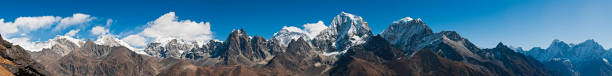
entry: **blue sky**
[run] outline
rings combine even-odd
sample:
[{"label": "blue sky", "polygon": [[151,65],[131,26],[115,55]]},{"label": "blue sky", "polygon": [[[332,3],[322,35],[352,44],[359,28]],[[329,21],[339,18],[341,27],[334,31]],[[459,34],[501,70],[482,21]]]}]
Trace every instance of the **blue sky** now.
[{"label": "blue sky", "polygon": [[56,16],[63,17],[70,17],[77,13],[90,15],[91,21],[58,30],[52,30],[56,25],[50,25],[49,29],[36,29],[24,35],[13,35],[8,38],[29,37],[31,41],[44,41],[59,35],[63,35],[71,30],[80,29],[76,35],[84,39],[94,39],[98,36],[88,32],[96,26],[102,26],[109,30],[110,34],[123,38],[127,36],[140,33],[145,29],[151,27],[149,23],[170,12],[174,12],[179,21],[186,20],[197,22],[209,22],[212,39],[224,40],[233,29],[243,28],[251,35],[263,36],[269,39],[284,26],[301,26],[307,23],[314,23],[321,20],[328,26],[333,17],[343,11],[357,15],[362,16],[372,29],[374,33],[379,33],[394,21],[406,17],[421,18],[436,32],[444,30],[456,31],[480,47],[487,48],[493,47],[499,42],[518,47],[547,47],[554,38],[572,43],[578,43],[588,39],[594,39],[608,49],[612,44],[612,8],[612,1],[608,0],[470,0],[466,1],[462,0],[307,0],[303,1],[283,0],[264,0],[260,1],[242,0],[209,0],[205,1],[187,0],[157,0],[135,1],[120,0],[80,1],[76,0],[54,1],[12,0],[10,1],[0,1],[0,19],[4,19],[4,22],[11,22],[20,17]]}]

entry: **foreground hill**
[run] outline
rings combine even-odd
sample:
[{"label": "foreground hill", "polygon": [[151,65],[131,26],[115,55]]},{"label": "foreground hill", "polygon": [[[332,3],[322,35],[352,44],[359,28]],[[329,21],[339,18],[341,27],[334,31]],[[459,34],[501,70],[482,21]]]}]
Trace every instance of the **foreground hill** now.
[{"label": "foreground hill", "polygon": [[0,75],[7,76],[15,75],[20,76],[44,76],[53,75],[46,71],[45,69],[42,65],[35,61],[31,59],[29,54],[28,51],[24,50],[21,46],[15,45],[5,40],[0,36]]}]

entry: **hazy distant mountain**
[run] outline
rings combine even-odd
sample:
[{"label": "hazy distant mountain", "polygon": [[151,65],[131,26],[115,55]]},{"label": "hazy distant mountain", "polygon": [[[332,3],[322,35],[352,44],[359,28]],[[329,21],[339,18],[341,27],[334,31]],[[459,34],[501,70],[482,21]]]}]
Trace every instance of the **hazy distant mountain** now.
[{"label": "hazy distant mountain", "polygon": [[559,71],[565,75],[572,76],[607,76],[612,75],[612,65],[609,64],[608,59],[610,59],[612,52],[604,49],[602,46],[593,40],[587,40],[581,43],[577,44],[569,44],[559,40],[555,39],[548,48],[544,49],[537,47],[531,49],[531,50],[523,52],[525,54],[529,56],[533,57],[542,62],[546,65],[553,70]]}]

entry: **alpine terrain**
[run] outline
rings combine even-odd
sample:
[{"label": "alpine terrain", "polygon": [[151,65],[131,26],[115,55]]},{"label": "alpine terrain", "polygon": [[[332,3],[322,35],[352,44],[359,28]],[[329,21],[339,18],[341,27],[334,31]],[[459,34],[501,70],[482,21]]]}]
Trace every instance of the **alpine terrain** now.
[{"label": "alpine terrain", "polygon": [[247,30],[241,29],[232,30],[224,41],[216,40],[198,41],[175,38],[153,41],[140,49],[135,48],[112,35],[101,36],[96,40],[80,40],[65,36],[58,36],[48,41],[51,47],[45,47],[41,50],[34,50],[29,52],[4,40],[0,40],[0,75],[77,76],[205,76],[557,76],[561,75],[576,76],[607,76],[612,75],[612,65],[607,61],[612,56],[611,52],[592,40],[588,40],[579,44],[568,44],[558,40],[553,41],[552,45],[546,49],[536,48],[526,51],[513,49],[502,43],[493,48],[480,48],[455,31],[444,31],[434,32],[422,19],[407,17],[396,20],[379,34],[374,34],[365,19],[360,16],[345,12],[341,12],[332,19],[328,27],[322,30],[314,31],[304,31],[294,27],[284,27],[268,40],[264,36],[249,35]]}]

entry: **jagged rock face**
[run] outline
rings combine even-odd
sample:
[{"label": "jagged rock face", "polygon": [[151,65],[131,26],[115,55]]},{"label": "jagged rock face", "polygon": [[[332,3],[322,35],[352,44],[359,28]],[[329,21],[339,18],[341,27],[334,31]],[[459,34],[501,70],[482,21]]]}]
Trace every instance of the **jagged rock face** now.
[{"label": "jagged rock face", "polygon": [[501,43],[499,43],[496,48],[489,49],[485,49],[484,52],[488,52],[485,54],[489,55],[487,57],[493,59],[491,60],[502,62],[500,63],[504,65],[503,66],[499,65],[508,71],[510,75],[526,76],[545,75],[551,75],[551,71],[550,71],[544,67],[541,66],[545,66],[535,59],[525,56],[522,54],[518,53],[506,46]]},{"label": "jagged rock face", "polygon": [[278,54],[271,60],[270,61],[266,66],[273,69],[280,69],[284,71],[282,72],[285,72],[293,74],[310,76],[317,75],[325,75],[325,69],[329,68],[331,66],[327,63],[325,63],[325,58],[322,58],[325,56],[321,56],[320,51],[315,51],[312,47],[308,42],[306,42],[304,38],[299,38],[298,40],[294,40],[289,44],[286,52]]},{"label": "jagged rock face", "polygon": [[330,71],[330,75],[335,76],[349,76],[356,75],[379,76],[433,76],[456,75],[471,75],[480,76],[495,75],[485,70],[472,65],[467,64],[446,59],[437,55],[437,54],[432,51],[427,50],[425,51],[419,51],[415,53],[413,57],[409,58],[403,56],[403,52],[399,49],[394,47],[381,37],[380,36],[376,36],[371,38],[365,45],[361,45],[358,47],[354,47],[347,51],[347,55],[342,56],[338,62],[336,63],[334,68]]},{"label": "jagged rock face", "polygon": [[190,42],[183,40],[174,39],[164,42],[157,42],[148,44],[146,48],[144,49],[145,53],[146,53],[149,55],[162,58],[172,57],[173,58],[181,58],[185,57],[184,54],[185,53],[189,51],[192,51],[199,52],[197,48],[199,48],[200,47],[196,45],[198,44],[194,42]]},{"label": "jagged rock face", "polygon": [[[549,67],[553,70],[561,72],[563,75],[574,76],[604,76],[612,74],[612,66],[606,60],[611,58],[612,52],[604,49],[603,47],[593,40],[588,40],[578,44],[568,44],[562,41],[555,39],[548,48],[544,49],[537,47],[523,53],[526,55],[535,58],[539,61],[544,63],[546,65],[552,65],[547,67]],[[592,70],[596,68],[598,70]]]},{"label": "jagged rock face", "polygon": [[55,39],[55,44],[51,47],[50,51],[51,50],[62,56],[66,55],[67,54],[73,50],[78,49],[76,48],[80,48],[80,45],[84,44],[82,43],[74,43],[74,41],[71,41],[65,38],[61,38],[59,39]]},{"label": "jagged rock face", "polygon": [[284,28],[280,30],[281,31],[275,33],[272,39],[277,41],[281,43],[281,45],[287,47],[290,42],[294,40],[296,40],[300,38],[304,38],[308,40],[310,40],[310,36],[306,32],[299,30],[298,31],[292,30],[286,27],[284,27]]},{"label": "jagged rock face", "polygon": [[[15,46],[11,43],[7,41],[5,41],[0,35],[0,66],[2,67],[3,71],[7,71],[11,73],[13,74],[11,75],[24,76],[45,76],[52,75],[47,71],[46,71],[44,67],[37,62],[31,59],[29,53],[21,47],[19,46]],[[4,73],[6,72],[1,72]],[[12,74],[7,74],[10,75]]]},{"label": "jagged rock face", "polygon": [[397,47],[403,50],[418,50],[421,48],[411,47],[412,46],[417,46],[425,42],[424,40],[420,40],[424,37],[433,34],[431,29],[420,19],[414,20],[410,17],[406,17],[406,18],[401,19],[391,24],[388,28],[383,31],[380,35],[390,42],[391,44],[395,44],[396,46]]},{"label": "jagged rock face", "polygon": [[[40,51],[36,52],[30,52],[32,59],[33,59],[38,62],[54,62],[66,55],[72,51],[78,49],[84,43],[75,43],[75,41],[71,41],[67,38],[59,37],[55,37],[57,38],[53,39],[54,44],[53,45],[51,48],[44,48]],[[42,64],[46,67],[48,67],[48,65],[44,64]]]},{"label": "jagged rock face", "polygon": [[256,64],[265,64],[269,59],[273,57],[269,52],[270,52],[267,42],[263,37],[256,36],[252,38],[249,37],[244,30],[240,29],[241,30],[236,30],[231,33],[224,43],[225,48],[215,53],[224,60],[221,64],[226,65],[244,64],[250,66]]},{"label": "jagged rock face", "polygon": [[280,41],[273,39],[267,42],[269,42],[270,53],[273,55],[277,55],[281,53],[285,52],[287,47],[283,46],[281,41]]},{"label": "jagged rock face", "polygon": [[555,76],[577,76],[581,75],[575,70],[575,67],[569,59],[565,58],[555,58],[548,61],[542,63],[545,64],[545,67],[548,68],[554,72],[557,72],[552,74],[558,74]]},{"label": "jagged rock face", "polygon": [[[369,37],[373,35],[367,23],[360,16],[356,16],[348,13],[343,12],[341,13],[335,17],[330,25],[330,27],[322,31],[321,32],[314,40],[315,46],[320,48],[321,50],[334,51],[342,51],[346,50],[350,47],[356,45],[363,44],[368,38]],[[332,48],[333,46],[333,49],[329,49]]]},{"label": "jagged rock face", "polygon": [[153,58],[138,54],[132,51],[125,47],[113,47],[102,45],[97,45],[91,41],[87,41],[82,48],[73,51],[67,55],[63,57],[56,62],[46,63],[45,64],[49,65],[47,70],[51,71],[55,75],[60,75],[64,76],[66,75],[89,76],[97,76],[120,75],[128,75],[132,76],[151,75],[155,75],[159,72],[156,64],[158,60]]},{"label": "jagged rock face", "polygon": [[184,58],[191,59],[197,59],[195,60],[205,58],[212,57],[211,55],[214,51],[221,50],[224,46],[222,42],[213,40],[211,40],[206,44],[205,44],[200,48],[195,49],[188,51],[184,53]]},{"label": "jagged rock face", "polygon": [[[393,45],[405,52],[408,57],[416,57],[415,53],[423,49],[432,51],[439,56],[445,58],[445,60],[450,60],[468,65],[473,65],[473,67],[486,67],[481,69],[495,75],[549,75],[549,70],[539,67],[542,64],[534,59],[533,60],[504,46],[500,46],[499,48],[491,49],[480,49],[468,40],[462,37],[457,33],[453,31],[442,31],[438,33],[433,33],[420,19],[414,20],[408,17],[394,22],[391,26],[381,33],[386,41],[389,41]],[[506,66],[514,66],[521,67],[523,68],[509,67]]]}]

